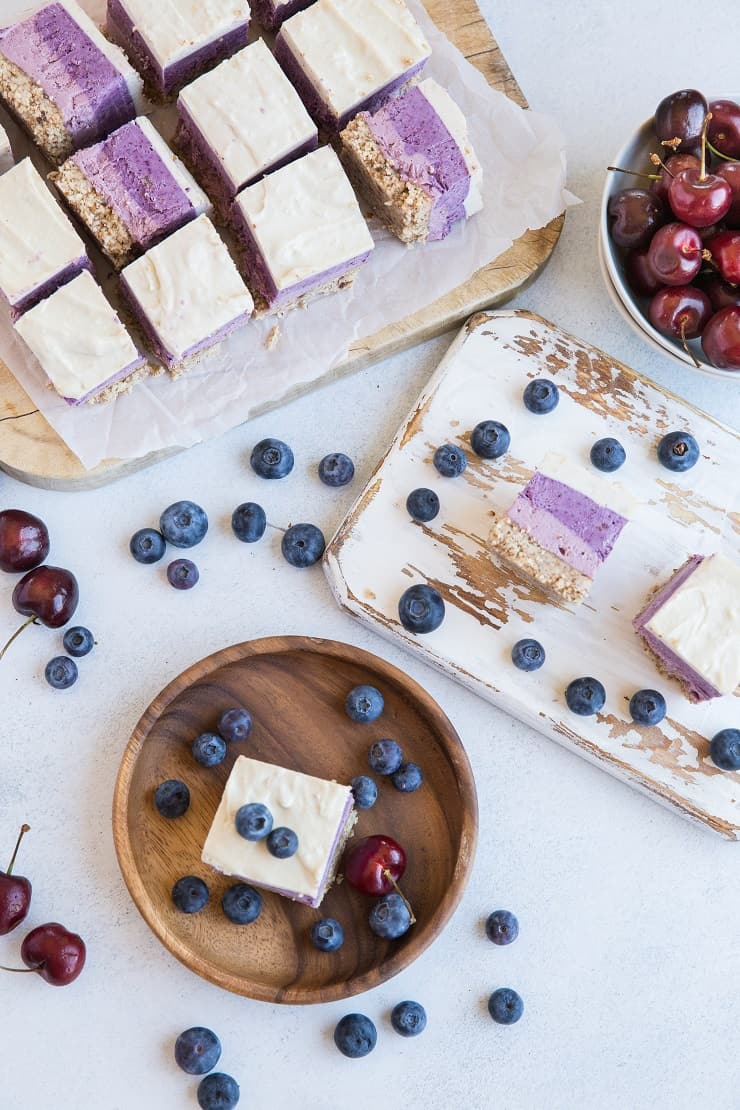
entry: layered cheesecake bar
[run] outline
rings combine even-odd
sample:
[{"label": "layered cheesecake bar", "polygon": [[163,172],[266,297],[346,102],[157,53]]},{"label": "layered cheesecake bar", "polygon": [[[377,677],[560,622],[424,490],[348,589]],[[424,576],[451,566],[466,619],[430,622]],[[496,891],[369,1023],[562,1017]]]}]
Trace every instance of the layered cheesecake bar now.
[{"label": "layered cheesecake bar", "polygon": [[358,111],[375,111],[422,69],[431,54],[431,48],[403,0],[319,0],[283,23],[275,44],[275,55],[295,86],[313,118],[328,130],[341,130]]},{"label": "layered cheesecake bar", "polygon": [[0,124],[0,174],[4,173],[14,165],[14,157],[9,138],[4,128]]},{"label": "layered cheesecake bar", "polygon": [[[319,907],[328,888],[333,881],[343,849],[357,819],[350,787],[240,755],[233,766],[202,851],[203,862],[220,872],[315,908]],[[298,837],[298,850],[290,858],[279,859],[271,855],[264,840],[255,841],[245,840],[236,830],[236,816],[241,806],[258,803],[267,807],[273,820],[273,828],[290,828]]]},{"label": "layered cheesecake bar", "polygon": [[136,381],[148,374],[149,368],[114,310],[89,272],[84,272],[25,314],[15,325],[16,330],[35,356],[54,389],[70,405],[77,406],[92,401],[108,400],[120,393],[128,391]]},{"label": "layered cheesecake bar", "polygon": [[209,68],[228,57],[247,44],[250,19],[249,0],[126,0],[108,0],[106,30],[109,37],[124,49],[145,80],[147,90],[153,98],[163,101],[173,98],[181,88]]},{"label": "layered cheesecake bar", "polygon": [[174,142],[215,204],[221,219],[226,219],[232,201],[243,187],[317,147],[318,133],[301,100],[263,40],[259,40],[183,90],[178,101],[178,125]]},{"label": "layered cheesecake bar", "polygon": [[188,222],[211,210],[209,199],[146,117],[139,117],[97,144],[73,154],[51,178],[73,211],[87,228],[116,268],[121,268],[162,239]]},{"label": "layered cheesecake bar", "polygon": [[254,14],[264,28],[273,31],[278,29],[282,23],[293,15],[309,6],[314,0],[262,0],[251,0]]},{"label": "layered cheesecake bar", "polygon": [[692,555],[648,601],[632,624],[662,673],[680,682],[688,698],[695,703],[734,693],[740,682],[740,564],[720,554],[710,556]]},{"label": "layered cheesecake bar", "polygon": [[204,215],[179,230],[124,269],[121,275],[122,290],[148,342],[158,358],[170,372],[180,373],[198,356],[220,343],[250,319],[254,306],[252,299],[226,247],[208,217]]},{"label": "layered cheesecake bar", "polygon": [[260,311],[284,309],[319,295],[331,293],[351,285],[357,270],[370,257],[374,244],[351,185],[334,151],[329,147],[323,147],[261,180],[241,193],[232,207],[232,220],[244,274]]},{"label": "layered cheesecake bar", "polygon": [[598,570],[608,557],[627,521],[625,517],[565,483],[537,471],[517,496],[507,513],[495,523],[490,536],[492,553],[498,561],[516,574],[563,601],[580,602],[588,595]]},{"label": "layered cheesecake bar", "polygon": [[16,318],[90,266],[84,243],[72,224],[33,165],[27,157],[0,177],[0,297],[9,305],[12,318]]},{"label": "layered cheesecake bar", "polygon": [[142,80],[119,48],[108,41],[89,17],[74,0],[57,0],[18,22],[0,30],[0,99],[25,127],[34,141],[51,161],[58,164],[80,148],[94,142],[145,110]]},{"label": "layered cheesecake bar", "polygon": [[468,219],[483,208],[482,169],[470,143],[465,117],[448,93],[434,79],[427,79],[407,90],[373,113],[363,112],[354,118],[341,134],[341,156],[351,180],[389,230],[406,244],[445,239],[458,221]]}]

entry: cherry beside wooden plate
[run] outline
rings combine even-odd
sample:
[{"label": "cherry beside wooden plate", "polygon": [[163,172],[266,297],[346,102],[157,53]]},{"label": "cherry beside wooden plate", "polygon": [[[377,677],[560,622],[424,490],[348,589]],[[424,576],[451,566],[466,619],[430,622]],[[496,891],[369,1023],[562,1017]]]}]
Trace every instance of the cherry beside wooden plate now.
[{"label": "cherry beside wooden plate", "polygon": [[[129,891],[143,917],[169,951],[197,974],[230,991],[264,1001],[297,1004],[326,1002],[358,994],[397,974],[421,954],[441,932],[461,898],[472,865],[477,829],[477,799],[471,767],[456,731],[434,700],[403,672],[365,651],[337,642],[301,637],[261,639],[227,648],[194,665],[169,684],[144,713],[124,752],[114,794],[113,832],[120,868]],[[371,934],[367,920],[372,901],[342,882],[330,889],[318,911],[265,892],[262,915],[250,926],[233,926],[221,912],[221,896],[233,880],[214,872],[200,861],[201,849],[234,759],[243,754],[344,783],[369,770],[366,753],[374,740],[389,736],[400,741],[406,758],[421,765],[425,784],[410,796],[398,792],[389,780],[378,777],[379,797],[374,807],[360,813],[354,836],[384,833],[398,840],[408,852],[407,872],[401,884],[418,921],[399,941],[385,942]],[[220,712],[237,704],[249,708],[255,724],[248,742],[230,745],[224,763],[206,770],[194,761],[189,747],[199,732],[214,730]],[[343,711],[346,693],[361,682],[378,686],[386,700],[384,714],[372,724],[353,724]],[[211,890],[209,904],[199,915],[185,915],[174,909],[170,893],[175,880],[189,873],[203,877]],[[169,821],[158,814],[152,798],[158,783],[171,778],[184,780],[191,791],[191,805],[184,817]],[[307,939],[311,923],[322,916],[333,916],[344,925],[345,945],[332,955],[318,952]]]}]

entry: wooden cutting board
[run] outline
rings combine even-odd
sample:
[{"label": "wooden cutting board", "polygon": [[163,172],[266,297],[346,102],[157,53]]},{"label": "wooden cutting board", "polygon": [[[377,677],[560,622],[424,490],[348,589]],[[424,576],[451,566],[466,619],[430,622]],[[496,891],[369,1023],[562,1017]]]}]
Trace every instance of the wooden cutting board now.
[{"label": "wooden cutting board", "polygon": [[[252,416],[289,401],[307,390],[337,379],[452,328],[480,308],[503,303],[534,279],[546,264],[560,236],[564,219],[562,215],[540,230],[527,232],[507,251],[451,293],[414,314],[353,345],[346,361],[315,381],[254,412]],[[26,483],[52,489],[71,490],[96,488],[171,455],[177,451],[156,452],[135,460],[107,460],[87,472],[38,411],[7,368],[0,362],[0,468]],[[492,87],[502,91],[526,108],[526,101],[474,0],[423,0],[434,22],[484,75]]]},{"label": "wooden cutting board", "polygon": [[[686,701],[679,685],[662,677],[630,627],[648,594],[692,553],[718,551],[740,559],[740,436],[596,349],[526,311],[475,315],[464,328],[327,551],[325,569],[338,601],[349,611],[498,706],[680,813],[731,839],[740,840],[740,773],[720,772],[709,759],[709,738],[740,721],[739,693],[697,706]],[[600,569],[591,596],[577,610],[558,606],[490,561],[488,538],[494,518],[507,509],[537,467],[572,484],[597,482],[596,497],[631,518],[606,564]],[[446,603],[446,618],[437,632],[415,638],[398,623],[398,599],[409,585],[424,580],[440,590]],[[702,458],[685,474],[670,473],[657,462],[656,447],[661,436],[672,429],[690,430],[700,443]],[[566,708],[563,693],[570,680],[589,674],[601,679],[608,691],[605,711],[594,717],[577,717]],[[500,419],[511,432],[511,451],[497,462],[482,461],[470,450],[470,431],[483,419]],[[628,700],[640,688],[657,688],[667,697],[668,715],[660,726],[644,729],[631,723]],[[561,391],[561,402],[550,416],[533,416],[524,408],[521,395],[528,381],[541,375],[555,380]],[[599,475],[588,461],[592,442],[611,434],[625,445],[628,461],[615,475]],[[437,490],[443,508],[430,525],[412,523],[404,506],[409,491],[423,485]],[[468,468],[459,479],[441,479],[431,463],[434,450],[445,441],[460,444],[468,454]],[[516,671],[511,662],[511,647],[528,635],[541,641],[547,652],[546,666],[531,675]]]}]

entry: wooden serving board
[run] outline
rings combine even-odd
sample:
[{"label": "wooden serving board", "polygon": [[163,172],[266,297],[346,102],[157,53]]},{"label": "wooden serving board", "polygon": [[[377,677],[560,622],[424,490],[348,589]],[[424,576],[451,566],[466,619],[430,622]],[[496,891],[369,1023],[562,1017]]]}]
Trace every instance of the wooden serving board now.
[{"label": "wooden serving board", "polygon": [[[250,413],[252,417],[285,403],[304,392],[337,379],[452,328],[480,308],[506,302],[538,275],[549,259],[562,231],[564,217],[560,216],[544,228],[524,234],[505,253],[475,274],[470,280],[436,302],[372,336],[355,341],[345,362],[327,371],[322,377]],[[0,363],[0,468],[26,483],[53,489],[71,490],[96,488],[149,465],[177,451],[155,452],[135,460],[106,460],[90,471],[85,470],[35,407],[6,366]],[[423,0],[437,26],[486,77],[490,85],[526,108],[526,101],[474,0]]]},{"label": "wooden serving board", "polygon": [[[467,323],[328,549],[324,566],[338,601],[354,615],[436,665],[486,699],[684,815],[729,838],[740,839],[740,773],[720,772],[709,759],[709,739],[720,729],[740,724],[739,697],[728,696],[700,706],[689,704],[678,685],[662,677],[630,627],[646,596],[693,552],[740,554],[740,436],[601,352],[528,312],[508,312],[476,315]],[[555,606],[537,591],[495,566],[489,557],[488,538],[494,517],[506,510],[537,467],[575,485],[571,467],[582,480],[596,482],[598,498],[618,509],[626,502],[630,519],[607,563],[600,570],[591,595],[578,609]],[[437,632],[416,638],[401,627],[396,606],[407,586],[424,580],[443,594],[447,616]],[[656,460],[658,438],[671,429],[689,429],[700,444],[702,457],[694,469],[682,475],[666,471]],[[608,692],[604,712],[583,719],[570,713],[562,696],[569,681],[585,674],[600,678]],[[480,420],[500,419],[511,430],[511,452],[496,462],[481,461],[470,449],[469,433]],[[631,722],[627,705],[633,692],[645,687],[663,691],[669,711],[661,726],[642,729]],[[539,375],[554,379],[562,392],[554,413],[538,417],[525,410],[521,395],[528,381]],[[615,475],[599,475],[588,461],[593,441],[613,434],[627,449],[627,462]],[[408,492],[421,485],[437,490],[442,504],[440,515],[429,526],[412,522],[404,506]],[[446,441],[464,446],[470,460],[462,478],[442,479],[431,464],[434,449]],[[513,643],[527,635],[542,641],[548,655],[545,667],[531,675],[514,669],[510,654]]]},{"label": "wooden serving board", "polygon": [[[264,1001],[297,1004],[332,1001],[368,990],[407,967],[440,934],[461,898],[472,865],[477,831],[477,800],[471,768],[456,731],[434,700],[407,675],[365,651],[338,642],[298,637],[264,639],[230,647],[198,663],[175,679],[151,704],[136,727],[123,756],[114,794],[113,832],[121,872],[138,909],[162,943],[191,970],[223,988]],[[233,763],[240,753],[345,784],[369,770],[366,757],[371,743],[385,736],[398,737],[406,757],[422,766],[425,782],[415,794],[401,795],[388,780],[379,781],[379,797],[373,808],[360,812],[354,837],[385,833],[400,842],[407,851],[407,868],[401,884],[418,922],[397,942],[385,942],[370,932],[367,917],[373,902],[344,883],[331,887],[318,911],[263,891],[263,910],[254,924],[239,927],[226,920],[219,903],[224,892],[236,880],[217,874],[199,860],[202,847]],[[201,732],[214,730],[220,713],[236,705],[248,708],[255,722],[247,743],[230,745],[224,763],[210,770],[197,764],[191,754],[192,741]],[[386,702],[382,716],[372,724],[353,724],[344,711],[345,696],[353,686],[368,682],[380,688]],[[183,915],[172,906],[171,891],[177,878],[197,874],[210,886],[209,904],[197,915]],[[152,796],[159,782],[172,778],[183,780],[191,791],[190,807],[183,817],[169,821],[157,813]],[[311,924],[323,916],[335,917],[344,927],[345,943],[335,954],[319,953],[307,938]]]}]

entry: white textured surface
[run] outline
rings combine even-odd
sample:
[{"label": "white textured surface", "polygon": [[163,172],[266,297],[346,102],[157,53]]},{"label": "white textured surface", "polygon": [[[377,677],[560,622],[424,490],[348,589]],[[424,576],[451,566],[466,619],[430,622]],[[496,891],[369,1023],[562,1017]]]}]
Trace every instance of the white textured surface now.
[{"label": "white textured surface", "polygon": [[[170,1055],[175,1036],[192,1023],[211,1025],[224,1039],[221,1066],[242,1082],[242,1106],[278,1110],[421,1110],[737,1110],[740,1068],[732,1039],[740,1021],[738,849],[673,816],[367,631],[336,609],[321,572],[297,572],[281,562],[276,532],[251,549],[228,535],[228,517],[239,500],[261,499],[276,523],[315,518],[329,534],[343,516],[447,346],[450,338],[437,340],[112,487],[83,495],[45,493],[2,479],[0,500],[39,512],[52,527],[54,560],[78,568],[84,595],[78,618],[94,626],[100,644],[82,665],[79,687],[59,696],[43,685],[43,663],[62,646],[59,634],[29,629],[0,664],[0,706],[5,710],[0,785],[0,839],[9,851],[21,820],[32,823],[18,869],[34,879],[33,924],[57,918],[83,930],[89,945],[89,966],[76,985],[57,991],[27,975],[2,980],[2,999],[15,1033],[0,1100],[6,1110],[196,1110],[193,1081],[177,1070]],[[479,848],[469,889],[444,935],[402,976],[353,1001],[309,1010],[272,1007],[224,994],[191,975],[163,950],[130,903],[114,860],[109,811],[114,777],[127,735],[150,700],[171,677],[210,651],[251,636],[314,633],[354,642],[403,667],[435,695],[462,735],[476,773],[481,811]],[[534,108],[555,113],[567,131],[572,187],[586,203],[569,213],[561,244],[545,274],[518,301],[600,346],[728,422],[740,427],[738,385],[701,377],[646,349],[620,319],[601,285],[595,247],[603,169],[626,135],[665,93],[690,81],[718,91],[736,87],[736,54],[729,43],[735,0],[719,0],[701,10],[701,39],[674,29],[697,14],[694,2],[675,0],[668,23],[664,4],[596,0],[591,4],[483,0],[491,24]],[[182,495],[203,501],[211,515],[211,532],[196,554],[203,578],[189,595],[168,589],[162,567],[138,567],[126,553],[127,537]],[[370,1014],[379,1026],[379,1046],[366,1061],[347,1061],[335,1052],[330,1031],[350,1009]],[[248,470],[248,453],[259,438],[275,433],[297,451],[296,471],[286,482],[262,483]],[[429,1027],[418,1040],[402,1041],[387,1024],[388,1009],[402,998],[419,998],[429,1009]],[[331,449],[348,450],[358,466],[354,485],[337,493],[318,485],[313,465]],[[509,1029],[493,1026],[484,1008],[488,992],[504,984],[519,989],[527,1006],[521,1023]],[[521,936],[511,948],[494,948],[481,933],[484,915],[501,906],[520,914]],[[16,626],[9,602],[13,580],[0,579],[0,623],[7,634]],[[0,938],[0,963],[16,963],[19,937]]]}]

